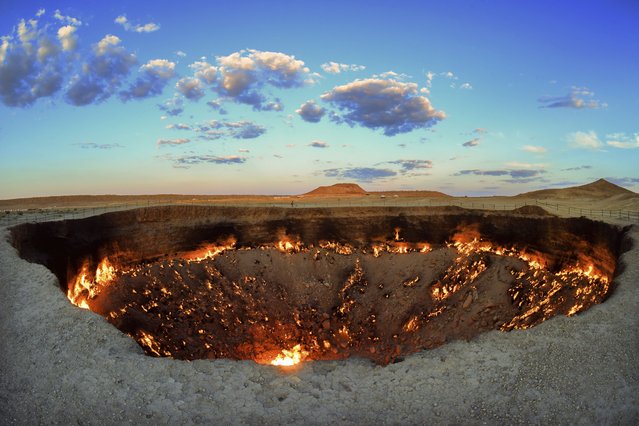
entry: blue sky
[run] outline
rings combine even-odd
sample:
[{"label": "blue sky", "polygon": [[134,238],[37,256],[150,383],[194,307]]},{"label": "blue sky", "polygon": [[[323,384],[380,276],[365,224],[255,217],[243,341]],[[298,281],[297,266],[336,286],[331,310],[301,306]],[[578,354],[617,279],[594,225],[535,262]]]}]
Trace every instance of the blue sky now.
[{"label": "blue sky", "polygon": [[368,190],[405,189],[439,190],[455,195],[514,194],[536,189],[585,183],[603,177],[639,192],[639,29],[639,4],[629,0],[597,1],[503,1],[201,2],[101,2],[79,1],[41,2],[3,0],[0,27],[0,199],[42,195],[115,193],[294,194],[337,182],[356,182]]}]

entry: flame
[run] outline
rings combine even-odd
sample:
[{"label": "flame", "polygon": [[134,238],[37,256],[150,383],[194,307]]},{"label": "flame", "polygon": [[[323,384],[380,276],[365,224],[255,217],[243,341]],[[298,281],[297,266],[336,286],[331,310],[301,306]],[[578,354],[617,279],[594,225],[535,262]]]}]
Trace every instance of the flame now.
[{"label": "flame", "polygon": [[75,305],[83,309],[89,309],[88,300],[94,298],[98,295],[102,288],[108,286],[116,277],[116,269],[109,261],[106,256],[97,266],[93,279],[90,278],[89,264],[87,260],[83,265],[80,272],[72,284],[68,286],[67,298]]},{"label": "flame", "polygon": [[394,230],[394,237],[395,241],[399,241],[400,239],[400,233],[401,229],[398,227],[397,226]]},{"label": "flame", "polygon": [[276,358],[269,362],[271,365],[280,366],[293,366],[298,364],[304,360],[309,354],[309,351],[303,350],[300,344],[296,344],[291,350],[282,349],[280,354],[278,354]]},{"label": "flame", "polygon": [[299,241],[281,240],[277,243],[276,247],[280,252],[285,253],[297,253],[303,250],[303,244]]},{"label": "flame", "polygon": [[181,254],[180,257],[190,262],[196,261],[202,261],[207,259],[211,259],[226,251],[235,249],[236,241],[235,237],[231,237],[226,240],[220,243],[216,244],[208,244],[197,250]]}]

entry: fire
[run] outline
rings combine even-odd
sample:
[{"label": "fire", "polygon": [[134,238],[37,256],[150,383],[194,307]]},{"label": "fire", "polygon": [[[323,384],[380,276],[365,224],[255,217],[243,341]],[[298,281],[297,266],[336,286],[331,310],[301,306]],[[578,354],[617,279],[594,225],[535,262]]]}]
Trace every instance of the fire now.
[{"label": "fire", "polygon": [[302,243],[298,241],[281,240],[277,243],[276,247],[280,252],[287,253],[296,253],[302,251],[303,247]]},{"label": "fire", "polygon": [[395,241],[400,241],[400,233],[401,229],[398,227],[397,226],[394,230],[394,237]]},{"label": "fire", "polygon": [[303,349],[301,345],[297,344],[290,350],[282,349],[281,353],[277,355],[277,357],[270,362],[271,365],[280,366],[293,366],[298,364],[304,360],[309,354],[309,352]]},{"label": "fire", "polygon": [[67,298],[75,305],[83,309],[89,309],[88,300],[96,297],[102,288],[107,286],[115,279],[117,270],[109,261],[106,257],[98,264],[93,279],[89,278],[91,274],[89,270],[88,261],[84,263],[83,267],[73,283],[68,287]]},{"label": "fire", "polygon": [[188,261],[202,261],[207,259],[211,259],[226,251],[235,249],[236,242],[235,238],[231,237],[226,240],[216,244],[208,244],[197,250],[181,254],[180,258],[181,257]]}]

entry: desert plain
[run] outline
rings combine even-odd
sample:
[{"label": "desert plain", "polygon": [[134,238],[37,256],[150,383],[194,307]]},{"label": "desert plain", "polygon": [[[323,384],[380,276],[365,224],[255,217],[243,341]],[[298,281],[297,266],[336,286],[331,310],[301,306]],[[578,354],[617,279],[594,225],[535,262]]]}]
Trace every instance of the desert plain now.
[{"label": "desert plain", "polygon": [[[321,188],[298,196],[196,196],[190,195],[53,197],[0,201],[0,329],[3,337],[0,347],[0,416],[3,424],[159,424],[263,423],[322,424],[337,422],[347,424],[482,423],[606,423],[631,424],[639,421],[639,293],[636,286],[639,281],[639,195],[603,180],[583,186],[539,191],[511,197],[453,197],[433,191],[366,192],[357,185],[344,184]],[[457,340],[403,357],[397,362],[383,366],[360,357],[338,360],[305,362],[287,369],[245,361],[223,359],[186,361],[147,356],[139,345],[93,312],[77,308],[68,301],[55,275],[41,264],[26,262],[11,244],[10,228],[23,223],[78,219],[123,210],[196,205],[261,209],[359,208],[403,210],[447,206],[506,215],[522,206],[536,206],[550,215],[587,218],[625,228],[625,244],[617,265],[612,291],[604,302],[571,317],[559,315],[526,330],[484,332],[468,340]]]}]

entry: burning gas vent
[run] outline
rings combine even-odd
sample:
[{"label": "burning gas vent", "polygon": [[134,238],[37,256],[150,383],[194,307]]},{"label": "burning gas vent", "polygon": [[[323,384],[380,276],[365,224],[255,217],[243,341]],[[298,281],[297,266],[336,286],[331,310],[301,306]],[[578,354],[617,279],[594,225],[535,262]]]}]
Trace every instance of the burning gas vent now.
[{"label": "burning gas vent", "polygon": [[[622,233],[618,228],[582,219],[481,214],[448,209],[408,216],[389,209],[237,211],[203,208],[197,211],[166,207],[144,211],[116,213],[78,221],[23,226],[14,230],[14,240],[25,257],[44,262],[58,274],[70,301],[80,307],[90,309],[136,340],[149,355],[188,359],[220,358],[249,359],[265,364],[290,365],[309,360],[367,357],[383,365],[421,349],[434,347],[455,339],[469,339],[485,330],[527,329],[557,314],[573,315],[603,301],[610,290]],[[95,236],[82,235],[87,228],[98,229]],[[70,256],[55,255],[63,246]],[[196,223],[184,224],[191,217]]]}]

